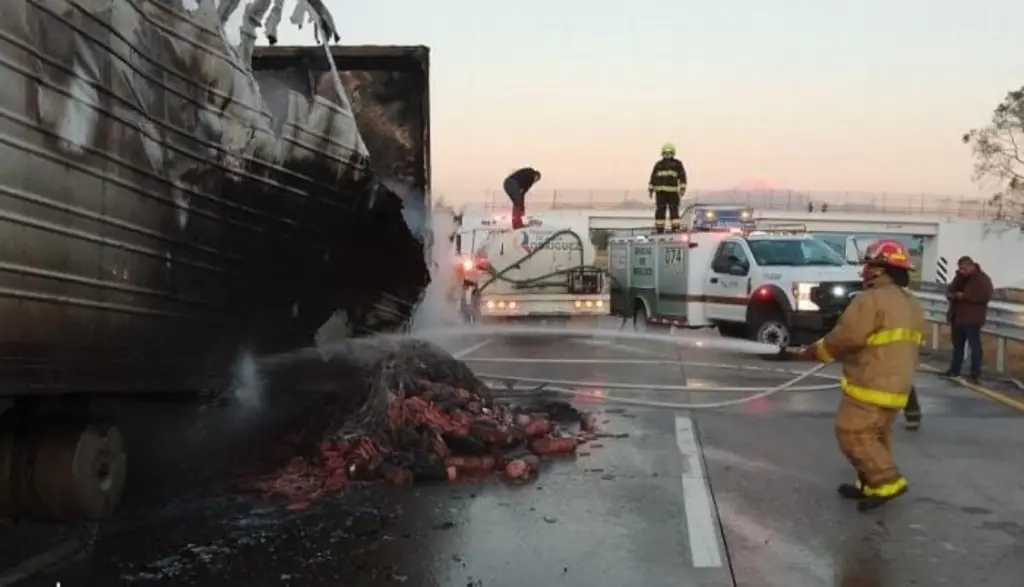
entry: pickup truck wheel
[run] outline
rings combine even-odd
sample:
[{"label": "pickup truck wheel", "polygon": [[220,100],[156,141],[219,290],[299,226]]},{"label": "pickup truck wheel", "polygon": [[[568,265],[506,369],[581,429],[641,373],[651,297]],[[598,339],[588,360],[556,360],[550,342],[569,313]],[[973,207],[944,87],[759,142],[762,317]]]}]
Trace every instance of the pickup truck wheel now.
[{"label": "pickup truck wheel", "polygon": [[757,328],[754,338],[757,342],[768,344],[785,348],[789,346],[790,342],[790,335],[788,327],[782,321],[775,318],[770,318],[763,321]]},{"label": "pickup truck wheel", "polygon": [[781,319],[774,317],[767,317],[760,322],[753,330],[753,340],[765,344],[776,346],[780,349],[777,354],[764,357],[772,359],[780,359],[785,356],[787,347],[790,345],[791,335],[788,327]]}]

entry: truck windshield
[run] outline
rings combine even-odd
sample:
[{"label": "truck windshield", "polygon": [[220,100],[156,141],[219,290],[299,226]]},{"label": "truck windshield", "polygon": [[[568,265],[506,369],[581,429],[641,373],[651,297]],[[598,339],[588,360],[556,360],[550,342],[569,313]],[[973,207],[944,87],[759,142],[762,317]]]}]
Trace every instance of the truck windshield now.
[{"label": "truck windshield", "polygon": [[748,243],[757,264],[763,266],[809,266],[818,265],[841,266],[846,264],[846,260],[827,245],[816,239],[749,239]]}]

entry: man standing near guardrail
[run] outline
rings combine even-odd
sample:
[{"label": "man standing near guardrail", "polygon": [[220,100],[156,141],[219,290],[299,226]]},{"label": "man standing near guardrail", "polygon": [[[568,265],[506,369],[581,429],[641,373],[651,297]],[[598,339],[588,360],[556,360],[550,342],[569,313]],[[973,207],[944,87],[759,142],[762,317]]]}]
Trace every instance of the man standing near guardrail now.
[{"label": "man standing near guardrail", "polygon": [[971,360],[968,380],[978,384],[981,374],[983,356],[981,342],[981,330],[986,320],[987,308],[993,294],[993,285],[991,279],[971,257],[963,256],[958,261],[956,276],[947,288],[947,297],[949,304],[947,319],[950,325],[953,350],[949,369],[944,373],[948,377],[959,377],[967,346],[970,347]]}]

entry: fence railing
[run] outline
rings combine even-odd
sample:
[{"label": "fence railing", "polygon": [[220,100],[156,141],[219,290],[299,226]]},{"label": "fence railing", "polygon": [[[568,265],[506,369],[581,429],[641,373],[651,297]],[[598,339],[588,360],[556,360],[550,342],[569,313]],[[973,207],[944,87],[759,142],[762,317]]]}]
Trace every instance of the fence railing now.
[{"label": "fence railing", "polygon": [[[747,205],[758,209],[796,211],[815,210],[857,212],[882,212],[895,214],[928,215],[984,219],[998,217],[999,209],[980,197],[920,194],[782,190],[688,190],[685,197],[685,202],[699,202],[720,205]],[[532,190],[527,197],[527,210],[590,209],[649,210],[653,205],[645,190],[597,190],[579,189],[575,190]],[[506,195],[500,191],[439,193],[438,196],[450,201],[482,205],[490,212],[508,211],[511,205]]]},{"label": "fence railing", "polygon": [[[1024,304],[1010,302],[994,301],[989,304],[986,322],[982,329],[983,333],[993,336],[996,341],[996,370],[1002,374],[1007,371],[1007,341],[1024,342]],[[929,337],[930,344],[933,350],[938,350],[939,342],[940,326],[947,323],[948,301],[943,293],[938,293],[922,290],[914,293],[921,301],[933,330]]]},{"label": "fence railing", "polygon": [[[992,301],[997,302],[1002,302],[1014,306],[1018,305],[1022,307],[1021,311],[1024,312],[1024,289],[1018,288],[998,288],[993,293]],[[910,289],[919,292],[930,294],[937,294],[944,298],[946,286],[935,282],[926,282],[919,281],[911,283]]]}]

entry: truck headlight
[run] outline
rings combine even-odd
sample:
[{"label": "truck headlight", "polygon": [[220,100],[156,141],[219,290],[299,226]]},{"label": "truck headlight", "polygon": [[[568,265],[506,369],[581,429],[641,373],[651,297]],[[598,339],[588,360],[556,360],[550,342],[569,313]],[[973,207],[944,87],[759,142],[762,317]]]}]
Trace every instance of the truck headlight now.
[{"label": "truck headlight", "polygon": [[796,302],[796,311],[816,311],[820,309],[818,305],[811,300],[811,293],[814,288],[818,287],[819,283],[793,283],[793,295]]}]

